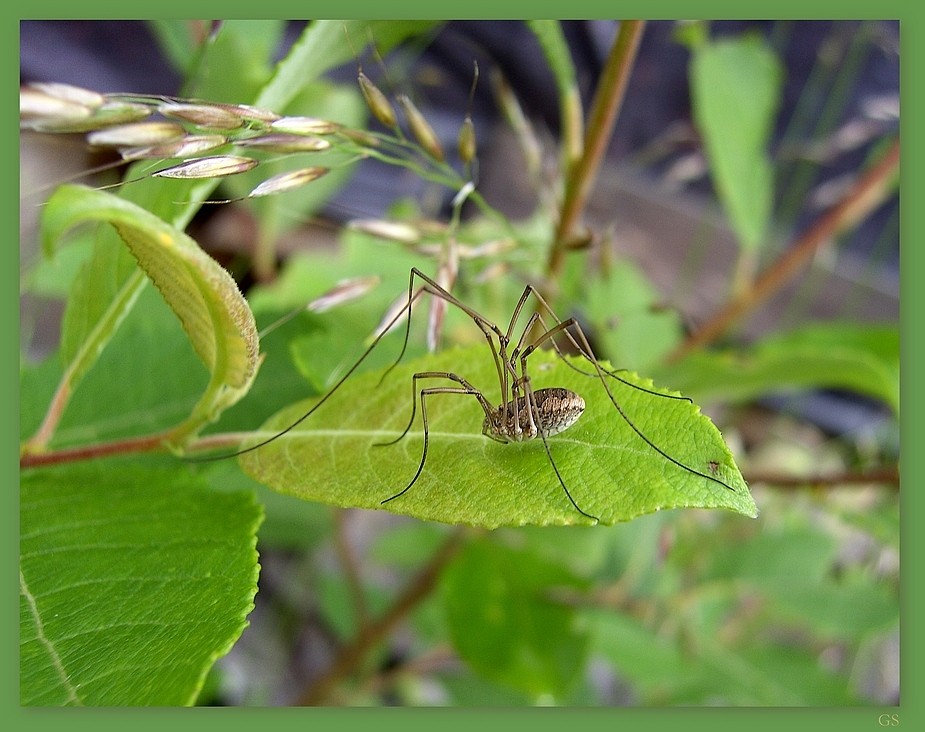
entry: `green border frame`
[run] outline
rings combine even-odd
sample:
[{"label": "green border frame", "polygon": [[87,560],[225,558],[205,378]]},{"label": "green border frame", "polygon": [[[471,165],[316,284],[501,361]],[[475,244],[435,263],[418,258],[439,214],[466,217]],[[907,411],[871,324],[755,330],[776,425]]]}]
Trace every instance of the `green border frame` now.
[{"label": "green border frame", "polygon": [[[841,732],[909,727],[922,720],[922,703],[916,697],[920,664],[916,612],[921,606],[916,559],[922,551],[920,535],[908,529],[919,510],[915,478],[922,476],[922,455],[917,449],[904,454],[901,466],[903,482],[902,507],[905,518],[900,547],[905,565],[902,577],[901,662],[902,703],[899,707],[832,709],[522,709],[503,711],[450,709],[266,710],[238,709],[221,719],[203,714],[227,714],[197,709],[187,713],[162,710],[90,710],[78,711],[23,709],[18,707],[18,631],[4,634],[10,640],[6,652],[8,719],[31,728],[122,727],[126,722],[156,729],[179,722],[179,713],[190,726],[215,723],[249,730],[268,719],[277,725],[361,726],[374,732],[431,728],[435,724],[470,732],[474,725],[522,723],[534,730],[561,730],[563,725],[579,725],[584,729],[657,729],[668,726],[686,729],[739,730],[815,729],[835,724]],[[572,0],[567,4],[470,1],[452,10],[455,18],[573,17],[720,18],[895,18],[901,21],[903,169],[901,176],[903,198],[916,203],[923,178],[920,149],[911,130],[918,129],[923,92],[921,12],[905,1],[882,4],[781,2],[749,6],[744,14],[742,4],[715,0],[695,6],[680,2],[603,2],[599,0]],[[920,282],[923,256],[913,242],[921,229],[921,204],[901,208],[902,255],[901,308],[903,388],[902,439],[907,444],[916,444],[921,434],[920,390],[917,372],[922,347],[913,327],[924,298]],[[161,0],[143,17],[309,17],[382,17],[384,6],[365,0],[323,4],[337,10],[332,16],[310,3],[264,2],[259,7],[204,1],[194,3]],[[4,48],[12,63],[19,46],[18,20],[28,18],[135,18],[140,7],[95,0],[75,4],[57,0],[53,2],[12,3],[15,18],[5,26],[12,36]],[[18,271],[18,250],[9,245],[3,249],[6,305],[2,311],[18,314],[18,287],[11,282]],[[388,18],[434,17],[434,4],[411,0],[391,0],[387,6]],[[13,453],[18,440],[18,410],[6,409],[4,452]],[[11,348],[3,360],[3,384],[18,384],[18,359]],[[18,547],[18,504],[14,493],[8,533],[12,547]],[[2,319],[1,325],[18,331],[18,320]],[[4,170],[12,177],[14,154],[9,154]],[[18,388],[12,385],[9,404],[18,404]],[[11,228],[18,219],[18,209],[5,218]],[[11,139],[18,139],[10,112]],[[11,617],[5,627],[16,627]]]}]

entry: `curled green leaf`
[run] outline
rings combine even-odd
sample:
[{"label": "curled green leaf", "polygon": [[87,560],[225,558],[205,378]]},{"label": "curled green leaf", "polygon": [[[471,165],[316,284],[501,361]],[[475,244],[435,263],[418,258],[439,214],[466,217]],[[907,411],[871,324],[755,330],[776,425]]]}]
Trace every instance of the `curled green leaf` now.
[{"label": "curled green leaf", "polygon": [[230,275],[185,234],[132,203],[108,193],[81,186],[69,185],[60,188],[49,200],[43,215],[43,237],[45,249],[49,252],[64,233],[78,224],[97,221],[110,223],[181,322],[195,351],[209,371],[211,378],[205,392],[189,417],[172,431],[173,441],[178,442],[193,434],[245,394],[256,374],[259,362],[259,343],[253,314]]}]

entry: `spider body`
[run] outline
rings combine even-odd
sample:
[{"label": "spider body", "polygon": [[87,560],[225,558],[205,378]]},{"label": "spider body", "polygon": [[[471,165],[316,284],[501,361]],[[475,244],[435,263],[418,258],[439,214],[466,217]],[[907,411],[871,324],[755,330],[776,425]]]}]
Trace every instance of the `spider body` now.
[{"label": "spider body", "polygon": [[502,443],[522,442],[535,439],[540,436],[547,437],[563,432],[577,422],[585,408],[585,401],[579,394],[560,387],[553,387],[536,390],[499,406],[484,418],[482,431],[484,435]]}]

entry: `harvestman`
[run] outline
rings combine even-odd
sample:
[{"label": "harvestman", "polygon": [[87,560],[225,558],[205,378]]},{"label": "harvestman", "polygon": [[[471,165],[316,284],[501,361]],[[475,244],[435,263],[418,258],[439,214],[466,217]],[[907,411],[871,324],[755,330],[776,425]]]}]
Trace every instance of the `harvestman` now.
[{"label": "harvestman", "polygon": [[[404,314],[408,313],[403,344],[399,355],[383,376],[383,380],[401,360],[406,350],[410,334],[410,314],[413,303],[425,292],[454,305],[471,318],[486,338],[494,360],[503,402],[494,408],[481,391],[460,375],[444,371],[427,371],[415,373],[412,378],[412,412],[408,424],[396,439],[376,446],[393,445],[405,437],[413,425],[419,399],[424,433],[422,456],[416,472],[406,488],[380,502],[385,504],[398,498],[410,490],[420,477],[426,463],[429,441],[426,398],[438,394],[458,394],[474,396],[485,414],[482,430],[484,435],[502,443],[522,442],[540,438],[560,485],[574,508],[583,515],[595,521],[599,518],[583,510],[572,496],[552,456],[547,438],[566,430],[578,420],[585,407],[584,399],[573,391],[558,387],[533,390],[527,368],[527,358],[547,341],[569,367],[585,375],[598,378],[619,415],[647,445],[664,458],[688,472],[719,484],[732,492],[736,490],[716,477],[697,471],[672,457],[654,443],[633,423],[615,398],[606,381],[605,374],[632,388],[661,397],[690,401],[687,397],[664,394],[646,389],[622,378],[599,364],[580,325],[573,317],[561,322],[533,285],[526,286],[513,312],[507,331],[502,332],[499,327],[462,302],[418,269],[412,267],[409,279],[408,298],[404,305],[384,327],[360,357],[315,405],[287,427],[269,438],[234,453],[192,460],[215,460],[233,457],[257,450],[291,431],[313,414],[342,386]],[[539,310],[529,317],[512,351],[513,333],[524,307],[532,296],[554,324],[549,327]],[[555,339],[561,335],[593,368],[593,372],[584,371],[565,359]],[[440,378],[454,382],[458,386],[435,386],[418,389],[418,381]],[[536,337],[529,336],[538,325],[542,330]],[[415,277],[424,283],[415,291]]]}]

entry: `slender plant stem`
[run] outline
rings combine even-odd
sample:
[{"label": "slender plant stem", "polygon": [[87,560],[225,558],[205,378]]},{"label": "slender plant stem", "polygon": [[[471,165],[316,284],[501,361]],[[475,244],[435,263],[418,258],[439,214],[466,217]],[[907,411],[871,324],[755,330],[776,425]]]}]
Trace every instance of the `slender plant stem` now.
[{"label": "slender plant stem", "polygon": [[899,142],[897,138],[878,162],[862,175],[844,198],[819,219],[782,254],[774,263],[758,276],[752,288],[733,298],[700,329],[689,336],[667,359],[669,363],[677,362],[693,351],[717,339],[736,323],[781,289],[786,284],[796,277],[818,250],[832,242],[839,232],[855,224],[871,213],[882,201],[889,190],[899,165]]},{"label": "slender plant stem", "polygon": [[173,434],[172,430],[156,434],[92,445],[41,452],[29,452],[27,448],[20,457],[20,468],[41,467],[124,454],[130,454],[152,452],[162,450]]},{"label": "slender plant stem", "polygon": [[368,609],[359,570],[359,563],[351,544],[346,535],[348,513],[346,509],[334,508],[334,547],[341,565],[344,571],[352,597],[359,627],[365,627],[369,621]]},{"label": "slender plant stem", "polygon": [[623,98],[645,24],[645,21],[621,21],[619,32],[602,73],[590,111],[583,153],[577,164],[568,172],[562,208],[547,264],[547,276],[550,283],[555,282],[561,273],[569,241],[578,225],[607,149]]},{"label": "slender plant stem", "polygon": [[458,550],[466,531],[463,527],[457,527],[448,537],[444,543],[411,581],[382,617],[361,628],[355,640],[349,645],[344,647],[328,671],[304,692],[298,703],[304,706],[319,705],[325,702],[334,688],[359,667],[368,652],[391,632],[396,625],[433,590],[442,571]]},{"label": "slender plant stem", "polygon": [[748,483],[760,482],[769,484],[774,487],[785,488],[816,487],[838,487],[846,485],[857,485],[878,484],[889,485],[898,490],[900,478],[898,466],[884,466],[869,470],[851,471],[822,475],[801,476],[770,471],[746,471],[745,478]]}]

